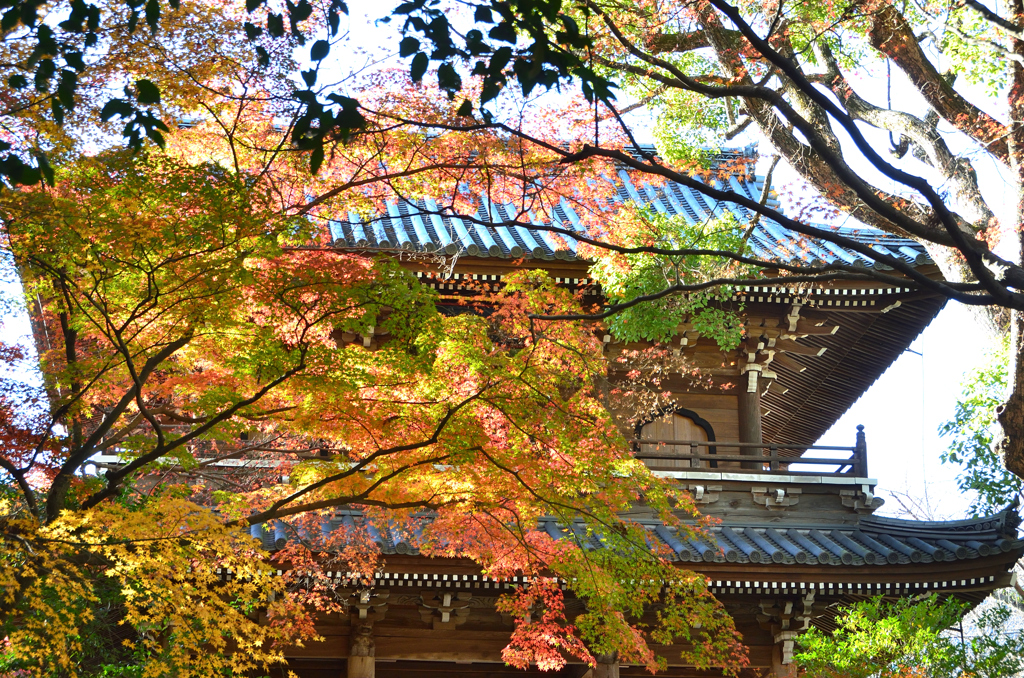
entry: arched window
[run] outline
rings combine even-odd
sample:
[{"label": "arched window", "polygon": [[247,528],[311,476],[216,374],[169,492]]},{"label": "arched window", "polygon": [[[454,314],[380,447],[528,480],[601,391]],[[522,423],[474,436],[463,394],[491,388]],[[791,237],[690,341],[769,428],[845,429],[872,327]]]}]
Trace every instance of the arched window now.
[{"label": "arched window", "polygon": [[[691,441],[712,442],[716,440],[714,431],[710,424],[694,412],[679,407],[660,410],[653,419],[638,424],[636,435],[641,442],[639,448],[641,456],[649,454],[669,458],[679,455],[691,453],[690,445],[656,444],[643,444],[644,440],[659,441]],[[665,460],[660,459],[650,465],[688,467],[689,463],[682,460],[675,464],[671,459]],[[701,454],[714,453],[714,448],[701,446],[696,449]],[[717,461],[711,460],[710,466],[717,469]]]}]

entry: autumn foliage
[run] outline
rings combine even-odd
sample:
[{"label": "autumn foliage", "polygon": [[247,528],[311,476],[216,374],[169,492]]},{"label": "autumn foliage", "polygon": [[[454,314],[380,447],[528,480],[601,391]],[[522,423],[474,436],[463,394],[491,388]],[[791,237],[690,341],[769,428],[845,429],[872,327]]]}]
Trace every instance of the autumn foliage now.
[{"label": "autumn foliage", "polygon": [[[324,572],[340,568],[369,575],[386,564],[366,530],[375,523],[403,532],[423,555],[472,559],[489,577],[531,577],[501,604],[517,621],[505,658],[511,665],[558,668],[570,654],[589,662],[608,652],[655,670],[661,663],[650,645],[682,638],[695,665],[738,669],[747,661],[732,624],[697,575],[679,570],[646,542],[643,528],[619,516],[639,504],[669,523],[696,516],[691,504],[635,461],[609,408],[608,369],[593,331],[582,322],[538,322],[536,313],[577,312],[581,303],[539,271],[513,275],[503,290],[484,292],[461,313],[440,313],[434,294],[394,259],[335,250],[324,222],[333,211],[368,210],[392,192],[417,185],[448,186],[453,203],[472,200],[458,191],[459,183],[524,170],[522,147],[493,136],[471,144],[458,135],[427,148],[411,130],[371,134],[344,147],[315,179],[301,173],[300,159],[262,144],[275,129],[254,111],[230,138],[202,125],[169,136],[167,153],[105,152],[58,168],[56,185],[0,194],[5,247],[24,285],[38,356],[40,384],[34,389],[11,377],[4,382],[4,488],[0,567],[5,660],[11,668],[42,675],[54,669],[89,673],[96,642],[148,676],[244,671],[280,662],[286,647],[316,638],[315,617],[347,605]],[[537,158],[533,175],[548,185],[535,209],[549,209],[566,195],[584,205],[577,187],[587,168],[560,169]],[[252,540],[248,526],[283,521],[294,538],[273,557]],[[323,534],[318,525],[340,506],[361,511],[356,527]],[[584,613],[567,618],[558,581],[588,604]],[[542,516],[582,530],[559,540],[537,527]],[[368,162],[385,151],[407,160],[405,176],[393,176],[395,163]],[[302,198],[315,185],[323,199],[313,206]],[[119,629],[112,639],[96,640],[96,629]],[[370,351],[349,336],[375,338]],[[601,539],[604,549],[586,549],[587,539]]]}]

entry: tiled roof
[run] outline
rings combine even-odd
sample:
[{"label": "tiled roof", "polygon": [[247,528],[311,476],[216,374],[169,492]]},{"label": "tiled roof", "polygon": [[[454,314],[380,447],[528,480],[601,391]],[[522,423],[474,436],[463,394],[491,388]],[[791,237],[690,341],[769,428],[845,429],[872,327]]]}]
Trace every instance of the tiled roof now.
[{"label": "tiled roof", "polygon": [[[374,219],[364,220],[351,212],[348,221],[331,221],[330,230],[334,246],[341,248],[422,252],[440,252],[450,256],[461,254],[478,257],[556,259],[575,260],[578,244],[571,238],[566,238],[568,249],[559,242],[563,239],[546,231],[515,225],[500,225],[509,222],[518,212],[513,206],[495,204],[483,199],[474,219],[490,224],[486,226],[446,214],[441,217],[436,201],[428,199],[412,201],[395,200],[388,203],[386,212]],[[627,172],[619,170],[617,188],[619,200],[643,204],[666,216],[680,215],[693,225],[731,213],[742,223],[748,222],[753,213],[734,204],[716,201],[672,181],[659,189],[646,182],[635,182]],[[859,266],[886,268],[863,255],[821,240],[811,240],[786,229],[771,219],[761,219],[751,235],[749,243],[754,254],[764,259],[817,264],[843,263]],[[868,228],[818,226],[868,245],[878,251],[917,266],[931,261],[924,248],[917,242]],[[757,202],[765,184],[762,176],[731,175],[727,178],[707,179],[716,188],[734,191]],[[564,200],[554,211],[554,226],[585,234],[583,225],[570,204]],[[773,197],[765,203],[770,207],[779,207],[779,201]]]},{"label": "tiled roof", "polygon": [[[671,548],[679,561],[841,565],[855,566],[938,562],[971,559],[1024,549],[1024,541],[1016,539],[1016,527],[1020,520],[1014,507],[994,515],[976,519],[940,522],[914,521],[863,515],[856,526],[831,524],[744,524],[726,523],[711,528],[711,537],[681,538],[679,532],[659,521],[638,521],[649,530],[650,538]],[[326,535],[344,525],[350,529],[365,529],[384,554],[416,555],[418,551],[414,544],[420,536],[370,524],[358,511],[344,510],[321,523],[321,529]],[[576,539],[587,549],[603,548],[600,539],[586,533],[582,523],[560,524],[554,519],[544,519],[538,527],[557,539]],[[292,527],[276,520],[272,525],[251,527],[251,536],[261,539],[268,550],[281,549],[298,534]]]},{"label": "tiled roof", "polygon": [[854,526],[812,524],[776,526],[723,524],[712,528],[713,542],[707,539],[680,539],[676,531],[663,525],[652,526],[660,540],[669,545],[681,561],[736,562],[793,564],[816,563],[824,565],[874,565],[940,562],[975,558],[1024,549],[1024,542],[1016,538],[1017,513],[1012,508],[992,516],[964,521],[928,522],[865,516]]}]

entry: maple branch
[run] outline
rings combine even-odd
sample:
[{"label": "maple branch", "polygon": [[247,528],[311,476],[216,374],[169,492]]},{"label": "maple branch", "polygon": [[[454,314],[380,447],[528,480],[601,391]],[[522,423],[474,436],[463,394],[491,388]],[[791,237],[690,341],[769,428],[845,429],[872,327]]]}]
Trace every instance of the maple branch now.
[{"label": "maple branch", "polygon": [[97,444],[121,416],[135,397],[135,390],[145,384],[156,367],[191,340],[191,332],[166,345],[146,361],[139,373],[139,382],[126,392],[110,412],[106,414],[98,426],[84,443],[65,460],[53,481],[47,500],[47,520],[54,520],[64,507],[71,479],[78,468],[95,450]]},{"label": "maple branch", "polygon": [[[129,349],[122,336],[122,331],[114,330],[113,334],[117,341],[117,347],[124,357],[125,365],[129,372],[130,377],[134,386],[135,402],[139,412],[149,423],[157,437],[157,447],[163,447],[165,441],[163,428],[152,413],[148,410],[143,397],[143,382],[141,382]],[[191,341],[191,332],[185,336]]]},{"label": "maple branch", "polygon": [[[901,259],[886,255],[852,239],[829,231],[807,226],[786,216],[782,213],[736,192],[719,190],[686,175],[652,161],[648,164],[640,163],[631,154],[584,144],[582,150],[574,153],[499,122],[490,122],[467,125],[455,125],[440,123],[423,123],[423,128],[461,131],[500,130],[528,141],[561,157],[561,163],[566,164],[596,156],[607,157],[646,174],[659,175],[717,200],[734,203],[773,220],[801,234],[831,242],[853,250],[871,259],[887,265],[915,279],[924,286],[934,286],[940,284],[916,272],[914,268]],[[843,270],[841,265],[833,265],[826,269],[816,269],[748,258],[733,252],[712,250],[688,249],[669,250],[658,248],[622,248],[590,238],[577,232],[550,225],[512,222],[502,222],[567,235],[582,242],[623,253],[636,253],[645,252],[670,255],[703,255],[728,257],[744,263],[803,272],[810,270]],[[461,219],[483,225],[492,225],[490,221],[484,221],[474,215],[458,215]],[[425,211],[422,213],[443,216],[443,212]],[[859,273],[866,273],[861,269],[846,267]],[[883,275],[872,272],[867,274],[877,276]],[[897,280],[889,276],[886,281]]]},{"label": "maple branch", "polygon": [[993,222],[995,217],[982,196],[978,184],[977,174],[971,162],[966,158],[955,156],[949,149],[944,139],[937,129],[937,115],[931,120],[918,118],[910,114],[873,105],[859,96],[842,73],[835,57],[826,43],[815,43],[815,54],[826,67],[823,81],[844,105],[852,119],[861,121],[878,128],[894,132],[911,140],[914,145],[914,156],[940,172],[944,182],[952,186],[954,195],[964,204],[973,209],[976,216],[971,220],[984,227]]},{"label": "maple branch", "polygon": [[842,273],[836,273],[813,276],[792,276],[773,278],[741,279],[737,278],[718,278],[698,283],[676,283],[654,293],[639,295],[628,301],[608,305],[604,311],[594,314],[565,314],[557,315],[529,314],[528,318],[551,321],[580,320],[601,320],[639,304],[654,301],[677,293],[690,292],[731,285],[749,285],[753,283],[760,285],[786,284],[832,280],[864,280],[865,277]]},{"label": "maple branch", "polygon": [[107,472],[104,475],[108,482],[106,487],[85,499],[82,503],[82,507],[87,509],[114,495],[124,478],[175,449],[188,443],[207,432],[220,423],[229,419],[242,409],[259,401],[270,391],[305,369],[306,352],[302,349],[299,362],[295,367],[291,368],[259,390],[252,396],[237,402],[209,419],[202,425],[183,435],[138,457],[119,469]]},{"label": "maple branch", "polygon": [[616,110],[609,106],[613,114],[599,117],[598,120],[603,121],[614,118],[621,123],[621,116],[643,107],[649,104],[662,94],[668,90],[667,85],[660,85],[652,90],[651,92],[639,100],[624,107],[620,110]]},{"label": "maple branch", "polygon": [[26,480],[24,471],[18,468],[12,463],[4,457],[0,456],[0,468],[8,472],[16,481],[29,509],[30,513],[34,516],[38,516],[38,506],[31,487]]},{"label": "maple branch", "polygon": [[[980,297],[963,294],[958,285],[934,280],[922,274],[902,259],[879,252],[851,238],[803,224],[736,192],[717,189],[662,165],[644,164],[625,152],[584,145],[583,149],[573,155],[566,152],[562,162],[569,162],[597,155],[615,159],[626,165],[643,172],[658,175],[681,184],[717,200],[734,203],[774,220],[787,229],[812,237],[835,243],[893,268],[924,287],[969,304],[980,305],[993,303],[991,295]],[[884,274],[874,272],[868,273],[861,270],[860,274],[882,279]],[[888,276],[889,281],[896,281],[896,277]],[[1024,298],[1018,303],[1024,308]],[[834,270],[841,270],[837,265]]]},{"label": "maple branch", "polygon": [[549,507],[561,509],[571,515],[576,516],[585,516],[590,518],[596,523],[609,528],[613,525],[597,517],[593,511],[579,505],[570,504],[546,498],[539,493],[534,487],[523,478],[520,472],[502,463],[496,459],[483,448],[478,446],[474,448],[484,456],[494,467],[511,476],[536,500]]},{"label": "maple branch", "polygon": [[[834,177],[834,182],[852,191],[857,201],[868,204],[877,214],[904,231],[920,238],[946,245],[954,244],[950,237],[943,238],[934,230],[908,217],[894,206],[891,200],[883,199],[879,191],[861,178],[860,174],[848,165],[842,157],[839,144],[820,108],[813,105],[813,100],[806,96],[802,97],[806,114],[815,118],[814,122],[801,115],[785,98],[781,93],[750,81],[742,64],[737,65],[740,75],[739,84],[725,85],[712,85],[688,76],[672,63],[645,53],[629,40],[608,16],[604,16],[605,23],[616,38],[634,57],[670,73],[670,77],[634,65],[612,62],[599,56],[595,57],[601,63],[678,88],[696,92],[710,98],[739,97],[748,100],[748,112],[755,108],[752,102],[760,102],[768,110],[774,109],[797,128]],[[799,165],[806,155],[807,145],[801,143],[789,132],[781,140],[779,130],[774,128],[761,116],[758,120],[759,125],[772,142]],[[713,32],[716,36],[725,30],[716,25]],[[720,52],[728,47],[716,44],[715,49]],[[789,59],[776,55],[789,65]],[[711,14],[707,20],[711,22],[715,17]],[[824,193],[822,182],[816,181]]]},{"label": "maple branch", "polygon": [[965,5],[973,9],[977,12],[987,21],[1011,34],[1014,38],[1024,39],[1024,29],[1017,25],[1005,19],[978,0],[964,0]]},{"label": "maple branch", "polygon": [[[1013,308],[1024,307],[1024,298],[996,279],[991,267],[1000,271],[1002,278],[1009,286],[1024,287],[1024,269],[993,254],[986,245],[961,229],[958,219],[926,180],[894,167],[885,161],[865,138],[854,120],[812,84],[792,60],[783,56],[753,30],[736,8],[724,0],[709,0],[711,4],[728,18],[759,53],[789,79],[794,89],[819,109],[834,118],[850,136],[857,148],[872,165],[886,176],[916,191],[925,198],[950,240],[940,244],[952,245],[961,251],[972,273],[999,304]],[[819,136],[820,125],[813,125],[791,107],[780,94],[744,85],[737,88],[750,92],[741,96],[764,99],[772,105],[804,135],[810,145],[826,162],[844,183],[854,188],[859,198],[874,210],[905,230],[926,239],[938,242],[934,235],[877,195],[842,159],[838,152]],[[591,3],[595,10],[604,17],[606,24],[619,41],[637,57],[666,70],[693,90],[708,96],[723,96],[722,88],[705,86],[688,78],[673,65],[638,50],[602,11]]]},{"label": "maple branch", "polygon": [[395,172],[390,172],[380,176],[375,176],[364,179],[354,180],[339,185],[319,195],[311,201],[305,202],[301,208],[297,210],[296,215],[304,215],[327,200],[354,188],[380,182],[386,182],[394,179],[411,177],[423,173],[443,169],[464,169],[467,163],[437,163]]},{"label": "maple branch", "polygon": [[[421,466],[437,464],[447,460],[451,457],[447,454],[436,457],[432,457],[408,464],[385,475],[359,493],[306,503],[286,508],[292,497],[281,500],[273,506],[281,505],[277,508],[272,507],[261,513],[252,515],[247,518],[230,522],[228,525],[252,525],[325,508],[355,504],[369,505],[392,509],[413,508],[436,508],[447,505],[452,505],[452,501],[439,503],[428,500],[414,500],[402,502],[390,502],[372,499],[368,496],[382,484],[391,480],[408,471]],[[339,480],[353,474],[347,473],[332,476],[332,480]]]},{"label": "maple branch", "polygon": [[1009,147],[1007,143],[1008,130],[1006,126],[965,99],[942,76],[922,49],[912,28],[896,8],[890,5],[884,5],[873,15],[868,37],[873,47],[893,61],[907,76],[910,81],[933,109],[955,128],[982,144],[1006,166],[1010,165]]},{"label": "maple branch", "polygon": [[[450,408],[437,424],[432,435],[428,438],[415,443],[411,443],[378,450],[365,457],[343,472],[326,477],[301,489],[289,496],[279,500],[259,516],[268,514],[321,487],[356,474],[381,457],[389,456],[400,452],[416,450],[436,444],[451,418],[467,405],[481,397],[486,387]],[[247,523],[263,522],[250,517]],[[372,487],[380,486],[376,482]],[[449,455],[443,455],[444,459]]]},{"label": "maple branch", "polygon": [[[766,206],[771,190],[773,175],[776,168],[781,159],[781,155],[775,155],[766,171],[761,195],[758,202],[762,207]],[[742,236],[742,241],[745,246],[760,221],[762,214],[759,212],[754,214]]]},{"label": "maple branch", "polygon": [[143,418],[142,413],[138,413],[118,431],[114,432],[101,443],[96,445],[96,450],[101,451],[116,445],[131,433],[139,424]]}]

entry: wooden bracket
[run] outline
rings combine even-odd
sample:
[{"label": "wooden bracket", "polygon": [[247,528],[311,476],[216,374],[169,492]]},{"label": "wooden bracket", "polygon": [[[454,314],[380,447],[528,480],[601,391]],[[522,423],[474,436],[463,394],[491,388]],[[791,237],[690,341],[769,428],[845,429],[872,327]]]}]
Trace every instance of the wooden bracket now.
[{"label": "wooden bracket", "polygon": [[421,620],[425,622],[430,622],[435,630],[440,629],[453,628],[461,625],[467,621],[470,613],[472,594],[467,591],[454,592],[448,591],[440,591],[431,597],[421,596],[419,598]]},{"label": "wooden bracket", "polygon": [[357,619],[371,624],[376,621],[383,619],[388,608],[387,601],[391,593],[387,590],[365,589],[350,594],[349,609]]},{"label": "wooden bracket", "polygon": [[789,507],[796,505],[799,501],[802,488],[786,488],[776,487],[758,486],[751,488],[752,497],[755,504],[766,507],[770,511],[775,511],[784,510]]}]

